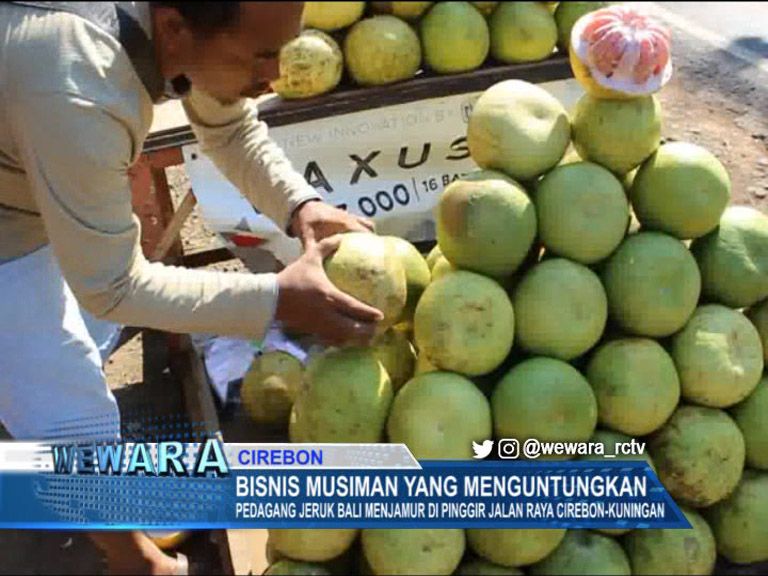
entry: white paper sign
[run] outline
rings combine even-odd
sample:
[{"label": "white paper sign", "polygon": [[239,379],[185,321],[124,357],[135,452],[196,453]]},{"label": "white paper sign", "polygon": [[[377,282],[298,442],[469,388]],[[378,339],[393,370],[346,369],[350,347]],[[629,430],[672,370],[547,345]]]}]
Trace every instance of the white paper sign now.
[{"label": "white paper sign", "polygon": [[[395,235],[414,241],[434,240],[433,210],[444,187],[463,174],[478,169],[469,156],[466,140],[467,120],[480,91],[368,110],[272,128],[269,134],[283,149],[293,164],[328,202],[375,220],[379,234]],[[218,233],[252,233],[267,240],[265,247],[284,262],[289,262],[299,255],[298,241],[288,239],[269,219],[258,213],[199,150],[195,144],[183,148],[186,167],[204,219]],[[571,79],[540,84],[570,109],[582,92],[576,81]]]}]

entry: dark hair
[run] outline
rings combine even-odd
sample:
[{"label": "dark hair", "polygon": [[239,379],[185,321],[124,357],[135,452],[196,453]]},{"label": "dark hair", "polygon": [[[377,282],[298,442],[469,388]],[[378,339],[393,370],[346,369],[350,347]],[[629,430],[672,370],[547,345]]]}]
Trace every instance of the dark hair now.
[{"label": "dark hair", "polygon": [[218,32],[235,24],[240,12],[240,2],[225,1],[215,2],[172,2],[158,1],[151,4],[175,9],[189,24],[193,30],[204,34]]}]

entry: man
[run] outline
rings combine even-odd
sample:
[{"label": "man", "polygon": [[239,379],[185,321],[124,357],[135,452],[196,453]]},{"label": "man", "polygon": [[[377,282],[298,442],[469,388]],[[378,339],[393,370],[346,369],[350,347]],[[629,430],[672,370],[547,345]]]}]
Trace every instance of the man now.
[{"label": "man", "polygon": [[[115,400],[105,383],[102,365],[115,322],[183,333],[200,332],[259,338],[275,318],[294,330],[316,334],[331,343],[369,340],[382,313],[337,290],[323,273],[322,260],[338,246],[337,232],[372,229],[372,224],[323,203],[269,138],[248,98],[264,92],[279,73],[279,49],[300,32],[301,2],[259,3],[73,3],[19,2],[0,5],[0,292],[0,419],[15,439],[74,438],[107,439],[119,435],[119,416]],[[153,104],[174,90],[180,96],[202,149],[255,206],[303,243],[304,256],[277,274],[233,274],[189,270],[148,263],[141,254],[137,221],[132,214],[127,170],[140,153],[151,124]],[[112,573],[172,573],[179,568],[144,536],[133,533],[103,533],[92,536],[105,551]]]}]

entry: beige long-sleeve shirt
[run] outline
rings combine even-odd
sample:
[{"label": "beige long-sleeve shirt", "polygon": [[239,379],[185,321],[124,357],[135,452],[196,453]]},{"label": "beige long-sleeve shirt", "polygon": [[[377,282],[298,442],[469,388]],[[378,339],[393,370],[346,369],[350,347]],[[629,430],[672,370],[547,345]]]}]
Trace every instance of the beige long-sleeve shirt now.
[{"label": "beige long-sleeve shirt", "polygon": [[[117,40],[78,16],[7,5],[0,3],[0,262],[13,260],[50,242],[65,278],[81,305],[96,316],[120,323],[178,332],[203,332],[259,338],[273,318],[277,300],[277,286],[275,274],[239,274],[185,269],[149,262],[141,255],[139,222],[133,214],[127,169],[137,160],[152,122],[153,103]],[[269,137],[250,100],[226,106],[193,89],[183,103],[202,149],[257,208],[285,229],[296,206],[318,196]],[[121,3],[134,13],[148,34],[151,28],[147,3]]]}]

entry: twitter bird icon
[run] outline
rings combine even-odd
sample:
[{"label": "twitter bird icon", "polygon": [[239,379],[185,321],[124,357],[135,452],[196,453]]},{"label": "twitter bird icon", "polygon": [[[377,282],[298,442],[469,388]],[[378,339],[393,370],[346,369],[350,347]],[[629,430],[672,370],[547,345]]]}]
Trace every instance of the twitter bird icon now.
[{"label": "twitter bird icon", "polygon": [[474,453],[474,459],[484,459],[489,456],[492,450],[494,444],[494,440],[486,440],[480,444],[473,441],[472,446]]}]

